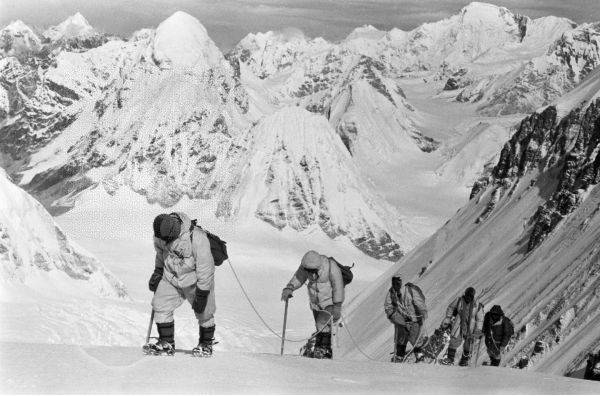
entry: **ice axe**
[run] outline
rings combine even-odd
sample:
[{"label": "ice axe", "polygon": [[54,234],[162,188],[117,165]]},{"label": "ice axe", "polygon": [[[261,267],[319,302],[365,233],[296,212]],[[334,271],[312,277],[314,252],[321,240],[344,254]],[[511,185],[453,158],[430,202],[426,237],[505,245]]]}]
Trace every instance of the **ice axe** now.
[{"label": "ice axe", "polygon": [[152,327],[154,316],[154,311],[153,308],[151,312],[149,324],[147,332],[146,343],[147,344],[149,343]]},{"label": "ice axe", "polygon": [[481,345],[482,337],[478,339],[478,343],[475,360],[474,359],[473,366],[474,367],[478,366],[477,365],[478,360],[480,355]]},{"label": "ice axe", "polygon": [[283,356],[284,351],[285,337],[286,329],[287,317],[288,309],[289,297],[285,299],[285,305],[284,314],[283,327],[281,341],[281,350],[280,355]]}]

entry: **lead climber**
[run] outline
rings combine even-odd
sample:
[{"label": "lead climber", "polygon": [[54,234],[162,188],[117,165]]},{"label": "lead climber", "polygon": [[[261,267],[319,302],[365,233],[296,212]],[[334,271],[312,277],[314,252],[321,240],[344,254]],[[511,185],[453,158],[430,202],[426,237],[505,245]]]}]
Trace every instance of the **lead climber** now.
[{"label": "lead climber", "polygon": [[149,281],[149,289],[155,293],[152,302],[159,337],[156,343],[147,344],[144,349],[147,353],[172,355],[175,351],[173,311],[187,300],[191,305],[199,325],[199,343],[192,351],[195,356],[212,357],[215,328],[214,314],[216,310],[214,280],[215,264],[206,232],[195,226],[185,213],[159,214],[153,222],[155,257],[155,269]]}]

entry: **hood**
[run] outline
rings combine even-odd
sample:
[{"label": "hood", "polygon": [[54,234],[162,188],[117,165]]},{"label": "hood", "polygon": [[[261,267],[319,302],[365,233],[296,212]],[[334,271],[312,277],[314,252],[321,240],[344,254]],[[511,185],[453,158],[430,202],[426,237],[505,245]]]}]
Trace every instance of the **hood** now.
[{"label": "hood", "polygon": [[323,260],[323,256],[316,252],[311,250],[306,253],[303,257],[301,262],[301,266],[306,269],[318,269],[322,266]]},{"label": "hood", "polygon": [[502,316],[504,316],[504,314],[500,306],[499,305],[495,305],[490,309],[489,313],[492,314],[494,314]]},{"label": "hood", "polygon": [[181,226],[180,235],[179,233],[180,238],[183,234],[189,232],[191,225],[191,219],[185,213],[181,212],[176,212],[176,213],[179,217],[182,223]]}]

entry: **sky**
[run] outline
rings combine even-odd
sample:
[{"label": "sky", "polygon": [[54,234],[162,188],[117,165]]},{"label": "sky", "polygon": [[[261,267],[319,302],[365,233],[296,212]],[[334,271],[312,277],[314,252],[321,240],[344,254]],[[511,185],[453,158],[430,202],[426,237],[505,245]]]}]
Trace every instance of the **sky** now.
[{"label": "sky", "polygon": [[[0,26],[4,26],[13,20],[20,19],[29,25],[47,27],[58,23],[79,10],[94,27],[100,31],[126,37],[140,28],[153,28],[177,10],[185,11],[198,18],[208,30],[210,36],[223,51],[229,50],[250,32],[262,32],[292,27],[300,29],[309,37],[321,36],[329,40],[339,40],[348,35],[354,28],[367,24],[386,30],[396,27],[405,30],[410,30],[425,22],[433,22],[454,14],[471,1],[465,0],[264,0],[222,0],[218,1],[198,0],[0,0]],[[535,17],[551,15],[569,18],[578,23],[600,21],[600,0],[490,0],[489,3],[507,7],[513,12]]]}]

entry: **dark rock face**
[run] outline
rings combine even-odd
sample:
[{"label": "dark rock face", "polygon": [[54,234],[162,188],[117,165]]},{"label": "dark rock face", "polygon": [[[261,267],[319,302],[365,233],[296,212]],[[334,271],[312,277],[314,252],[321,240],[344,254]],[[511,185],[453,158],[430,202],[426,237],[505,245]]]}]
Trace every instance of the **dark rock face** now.
[{"label": "dark rock face", "polygon": [[456,78],[450,77],[447,81],[443,89],[443,90],[447,91],[451,90],[455,90],[459,88],[460,87],[459,83]]},{"label": "dark rock face", "polygon": [[534,224],[528,244],[528,251],[535,249],[562,219],[578,207],[582,199],[582,192],[592,185],[600,183],[600,123],[600,98],[585,108],[576,108],[559,121],[556,108],[552,106],[540,113],[536,113],[523,120],[518,130],[504,147],[499,160],[490,177],[481,179],[474,184],[471,194],[471,198],[476,196],[489,185],[494,185],[495,189],[492,201],[498,201],[497,191],[509,185],[518,183],[519,179],[530,170],[537,169],[541,172],[557,172],[557,188],[550,198],[538,208],[532,219]]},{"label": "dark rock face", "polygon": [[411,136],[421,151],[429,153],[434,151],[438,149],[441,143],[432,138],[421,133],[417,131],[412,131]]},{"label": "dark rock face", "polygon": [[516,23],[518,24],[520,41],[522,42],[526,35],[527,31],[527,26],[529,19],[528,17],[522,15],[516,14],[515,14],[514,18]]}]

